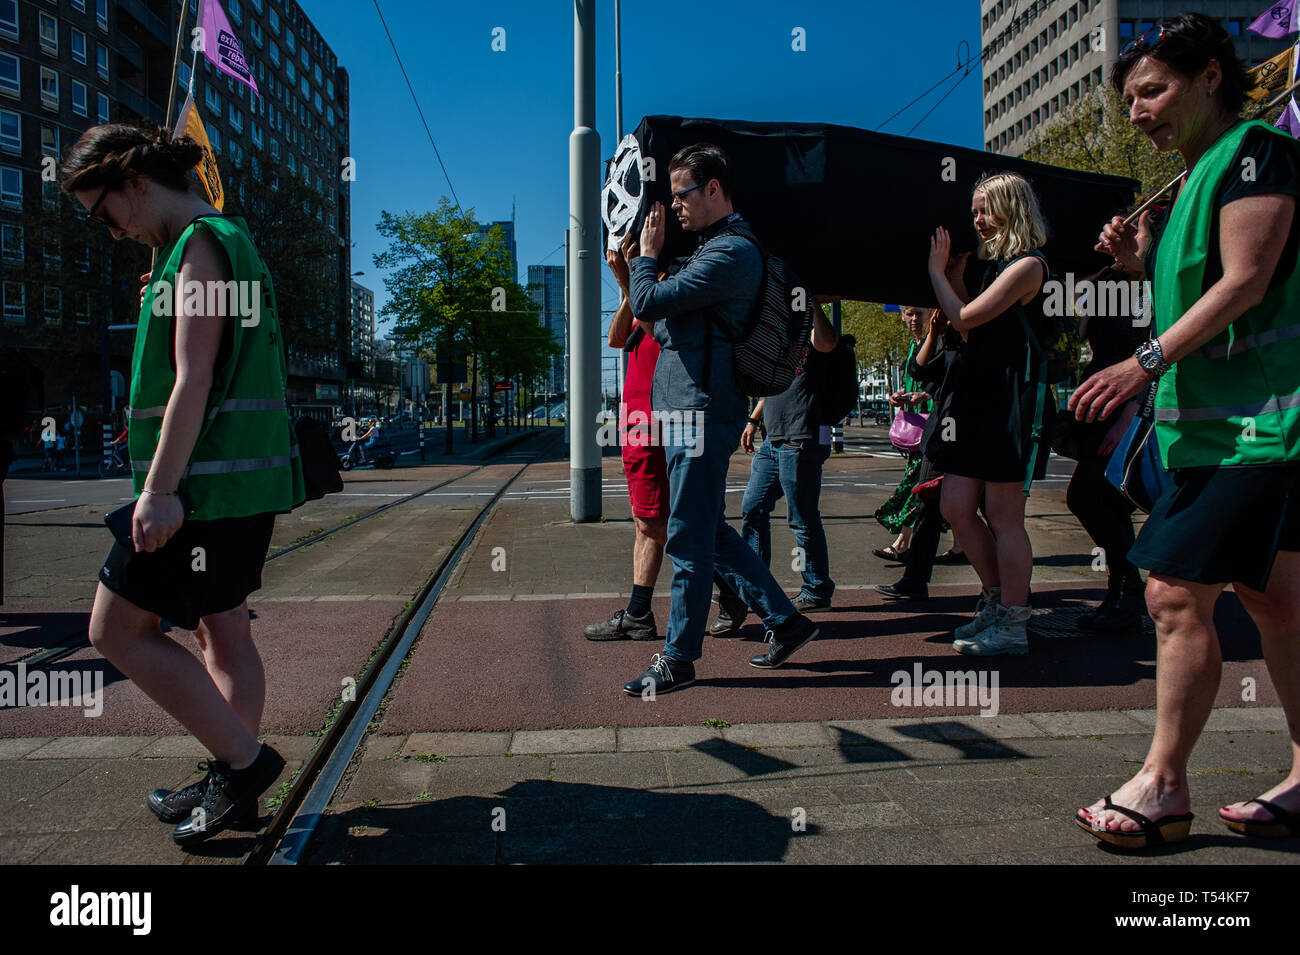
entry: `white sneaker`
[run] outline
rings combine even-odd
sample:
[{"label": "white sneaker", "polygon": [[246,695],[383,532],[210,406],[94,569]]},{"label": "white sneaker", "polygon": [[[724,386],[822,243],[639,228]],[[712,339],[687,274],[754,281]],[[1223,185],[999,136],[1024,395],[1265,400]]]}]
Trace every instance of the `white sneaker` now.
[{"label": "white sneaker", "polygon": [[999,655],[1019,655],[1028,653],[1027,625],[1030,615],[1030,607],[1012,607],[998,606],[996,623],[981,632],[971,641],[954,641],[954,648],[963,654],[984,656]]},{"label": "white sneaker", "polygon": [[970,642],[979,633],[991,626],[995,623],[997,609],[1000,604],[1000,588],[991,588],[990,590],[982,592],[978,602],[976,615],[971,621],[956,628],[954,634],[958,641]]}]

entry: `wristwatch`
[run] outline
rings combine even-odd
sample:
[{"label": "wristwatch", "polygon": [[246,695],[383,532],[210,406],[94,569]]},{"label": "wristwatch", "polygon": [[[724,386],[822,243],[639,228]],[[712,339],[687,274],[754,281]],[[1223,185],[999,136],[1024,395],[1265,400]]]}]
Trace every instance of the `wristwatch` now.
[{"label": "wristwatch", "polygon": [[752,417],[747,419],[749,424],[758,427],[762,425],[762,419]]},{"label": "wristwatch", "polygon": [[1158,339],[1153,338],[1136,349],[1135,355],[1141,367],[1156,379],[1158,379],[1171,368],[1170,364],[1165,360],[1162,348]]}]

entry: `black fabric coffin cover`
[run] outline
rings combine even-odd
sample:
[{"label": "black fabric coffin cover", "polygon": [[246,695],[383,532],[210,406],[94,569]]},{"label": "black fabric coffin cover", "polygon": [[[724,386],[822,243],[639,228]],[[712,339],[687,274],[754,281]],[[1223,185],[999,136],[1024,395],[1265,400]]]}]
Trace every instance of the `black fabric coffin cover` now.
[{"label": "black fabric coffin cover", "polygon": [[[977,240],[970,212],[971,189],[982,174],[989,171],[1019,172],[1033,185],[1048,224],[1049,238],[1044,250],[1054,273],[1092,274],[1113,260],[1092,250],[1103,224],[1130,206],[1140,185],[1132,179],[1080,172],[966,148],[828,124],[766,123],[655,115],[645,117],[635,132],[643,157],[655,160],[655,179],[644,183],[645,201],[633,227],[639,229],[649,202],[671,203],[668,162],[681,147],[708,141],[722,147],[731,159],[736,180],[732,198],[768,251],[785,259],[814,292],[856,300],[910,304],[936,304],[926,268],[930,238],[939,224],[948,228],[957,252],[974,250]],[[670,213],[664,261],[690,253],[696,242]],[[972,255],[967,268],[967,288],[974,294],[985,264]],[[948,157],[956,178],[946,182],[942,176]]]}]

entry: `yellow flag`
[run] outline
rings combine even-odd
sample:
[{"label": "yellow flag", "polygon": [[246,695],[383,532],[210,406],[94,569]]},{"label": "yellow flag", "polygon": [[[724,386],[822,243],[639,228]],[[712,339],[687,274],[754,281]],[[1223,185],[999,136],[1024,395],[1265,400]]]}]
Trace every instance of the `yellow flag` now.
[{"label": "yellow flag", "polygon": [[1250,100],[1257,103],[1265,101],[1284,89],[1291,81],[1295,48],[1291,47],[1248,71],[1248,83],[1246,95]]},{"label": "yellow flag", "polygon": [[224,191],[220,180],[215,156],[191,93],[187,98],[179,116],[174,136],[178,137],[187,135],[203,148],[205,154],[197,167],[198,179],[208,201],[220,211],[223,211],[224,199]]}]

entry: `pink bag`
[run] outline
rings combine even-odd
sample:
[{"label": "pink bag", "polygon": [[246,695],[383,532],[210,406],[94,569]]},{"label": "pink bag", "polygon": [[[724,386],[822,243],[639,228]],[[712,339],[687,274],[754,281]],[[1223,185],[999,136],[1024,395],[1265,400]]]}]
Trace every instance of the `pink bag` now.
[{"label": "pink bag", "polygon": [[919,449],[926,424],[929,416],[926,414],[899,408],[893,420],[889,432],[889,438],[894,447],[905,453],[915,453]]}]

